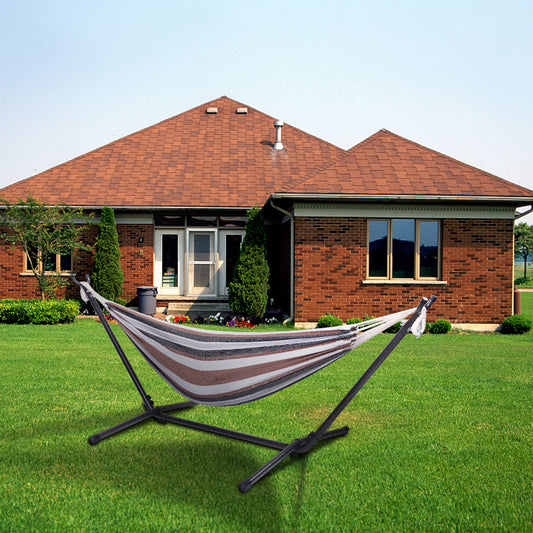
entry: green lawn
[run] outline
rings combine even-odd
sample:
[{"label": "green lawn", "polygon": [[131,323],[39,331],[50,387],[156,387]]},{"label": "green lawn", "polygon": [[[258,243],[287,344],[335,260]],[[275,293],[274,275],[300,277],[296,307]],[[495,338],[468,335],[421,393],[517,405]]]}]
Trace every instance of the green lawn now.
[{"label": "green lawn", "polygon": [[[349,435],[317,448],[309,456],[291,459],[244,495],[239,492],[236,485],[274,455],[271,450],[179,427],[151,422],[90,447],[86,437],[141,411],[140,402],[99,323],[87,319],[63,326],[0,326],[0,400],[0,531],[219,531],[223,532],[258,531],[533,531],[533,335],[463,334],[406,338],[333,426],[350,425]],[[196,420],[286,441],[313,431],[391,337],[382,334],[318,374],[271,397],[243,406],[227,408],[196,408],[187,412]],[[144,384],[157,403],[179,402],[179,398],[129,349]],[[533,315],[533,298],[523,298],[523,309]]]}]

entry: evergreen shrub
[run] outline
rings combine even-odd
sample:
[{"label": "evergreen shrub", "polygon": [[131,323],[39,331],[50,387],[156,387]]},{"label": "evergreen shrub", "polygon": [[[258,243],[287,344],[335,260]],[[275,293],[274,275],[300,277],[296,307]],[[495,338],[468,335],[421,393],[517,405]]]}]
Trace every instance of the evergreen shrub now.
[{"label": "evergreen shrub", "polygon": [[428,330],[430,334],[448,334],[451,329],[451,324],[448,320],[442,319],[437,319],[435,322],[428,324]]},{"label": "evergreen shrub", "polygon": [[229,305],[236,316],[254,317],[264,317],[268,301],[269,279],[270,271],[267,259],[266,244],[266,234],[262,214],[258,208],[254,207],[247,214],[246,232],[239,257],[233,273],[233,277],[228,288]]},{"label": "evergreen shrub", "polygon": [[323,328],[330,327],[339,326],[343,324],[342,320],[337,316],[335,316],[331,314],[327,314],[322,316],[318,319],[317,326],[317,328]]},{"label": "evergreen shrub", "polygon": [[96,292],[108,299],[114,300],[121,295],[124,277],[121,267],[120,258],[121,257],[118,236],[116,228],[114,213],[111,208],[105,206],[102,208],[101,219],[98,227],[95,251],[93,269],[91,277],[91,283]]},{"label": "evergreen shrub", "polygon": [[346,323],[349,325],[357,324],[363,321],[363,320],[357,317],[353,317],[349,319],[348,319]]},{"label": "evergreen shrub", "polygon": [[502,333],[507,334],[521,334],[529,332],[533,326],[533,321],[529,317],[522,315],[513,315],[506,318],[502,324]]},{"label": "evergreen shrub", "polygon": [[0,322],[4,323],[19,324],[47,324],[72,323],[78,315],[80,311],[80,306],[78,302],[73,300],[52,300],[0,300]]}]

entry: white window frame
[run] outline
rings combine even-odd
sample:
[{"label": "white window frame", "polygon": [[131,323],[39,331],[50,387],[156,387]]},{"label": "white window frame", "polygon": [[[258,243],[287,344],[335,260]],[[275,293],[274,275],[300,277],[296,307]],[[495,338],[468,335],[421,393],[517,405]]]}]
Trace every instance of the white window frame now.
[{"label": "white window frame", "polygon": [[[172,296],[184,294],[184,267],[183,263],[184,253],[184,235],[185,231],[182,229],[156,229],[154,241],[154,274],[155,284],[158,288],[158,294]],[[178,242],[178,251],[177,256],[178,260],[177,271],[177,287],[163,287],[162,255],[162,244],[164,235],[176,235]]]},{"label": "white window frame", "polygon": [[220,296],[228,296],[227,269],[227,262],[226,237],[232,235],[241,236],[241,246],[244,239],[245,231],[244,229],[219,229],[219,256],[218,269],[219,291]]},{"label": "white window frame", "polygon": [[[198,228],[187,228],[186,233],[186,249],[185,258],[186,266],[185,270],[186,274],[186,278],[187,296],[194,296],[213,297],[217,295],[217,270],[218,256],[217,252],[218,248],[218,232],[216,228]],[[207,234],[212,237],[211,246],[211,255],[209,261],[193,261],[191,255],[191,246],[194,234]],[[206,289],[194,288],[194,278],[193,270],[195,264],[205,264],[210,265],[212,269],[211,274],[212,286]]]}]

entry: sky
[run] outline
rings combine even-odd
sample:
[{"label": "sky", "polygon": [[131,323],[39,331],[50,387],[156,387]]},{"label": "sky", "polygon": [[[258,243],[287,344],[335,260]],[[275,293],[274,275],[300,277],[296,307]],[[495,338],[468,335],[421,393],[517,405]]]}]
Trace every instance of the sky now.
[{"label": "sky", "polygon": [[[0,188],[52,167],[143,128],[224,95],[346,149],[383,128],[533,190],[533,0],[327,0],[215,0],[92,0],[86,3],[69,0],[0,0]],[[522,220],[533,224],[533,214]]]}]

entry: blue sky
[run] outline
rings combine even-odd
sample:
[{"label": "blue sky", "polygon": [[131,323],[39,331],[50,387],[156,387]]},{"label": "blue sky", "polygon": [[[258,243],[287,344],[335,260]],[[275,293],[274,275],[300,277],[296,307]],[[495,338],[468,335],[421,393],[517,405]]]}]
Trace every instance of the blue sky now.
[{"label": "blue sky", "polygon": [[384,128],[533,190],[533,2],[529,0],[342,1],[288,0],[283,1],[131,0],[78,2],[57,0],[0,0],[0,117],[0,187],[42,171],[116,139],[225,94],[346,149]]}]

